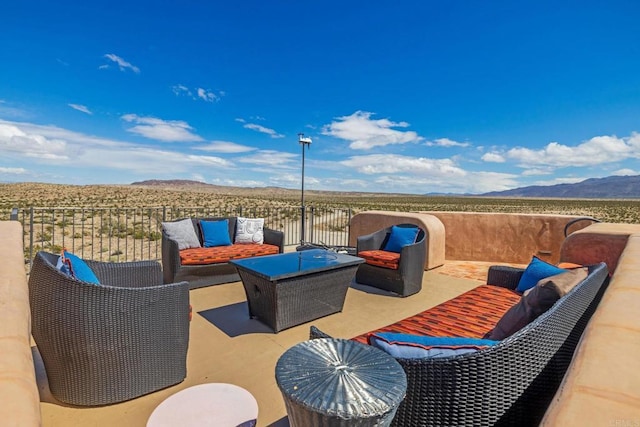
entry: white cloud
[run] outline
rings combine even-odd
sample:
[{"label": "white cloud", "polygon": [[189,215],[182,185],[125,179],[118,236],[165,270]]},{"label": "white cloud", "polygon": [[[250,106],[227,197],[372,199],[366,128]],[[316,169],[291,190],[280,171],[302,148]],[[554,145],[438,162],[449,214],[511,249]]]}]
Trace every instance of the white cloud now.
[{"label": "white cloud", "polygon": [[0,167],[0,174],[1,174],[22,175],[27,173],[27,170],[23,168],[12,168]]},{"label": "white cloud", "polygon": [[256,148],[243,145],[232,142],[222,141],[212,141],[207,145],[198,147],[194,147],[194,149],[205,151],[215,152],[222,153],[240,153],[252,151],[256,150]]},{"label": "white cloud", "polygon": [[173,174],[192,174],[194,170],[205,171],[234,170],[234,164],[228,160],[218,157],[206,155],[192,155],[175,151],[161,150],[124,142],[95,137],[52,126],[45,126],[26,123],[7,122],[0,120],[0,158],[10,157],[33,164],[35,163],[68,167],[71,163],[76,168],[88,168],[92,170],[108,170],[113,174],[119,171],[128,172],[135,175],[146,174],[153,176],[168,170]]},{"label": "white cloud", "polygon": [[0,100],[0,115],[6,117],[10,117],[16,119],[25,119],[30,115],[25,111],[14,107],[9,105],[5,100]]},{"label": "white cloud", "polygon": [[528,176],[545,175],[549,175],[553,173],[551,168],[533,168],[531,169],[527,169],[522,172],[522,176]]},{"label": "white cloud", "polygon": [[463,143],[459,142],[446,138],[440,138],[432,141],[428,141],[424,144],[428,146],[451,147],[467,147],[471,145],[468,143]]},{"label": "white cloud", "polygon": [[0,122],[0,152],[32,158],[54,160],[68,160],[66,141],[49,138],[39,134],[26,132],[15,125],[4,122]]},{"label": "white cloud", "polygon": [[224,92],[220,92],[217,94],[213,91],[208,89],[200,88],[196,88],[192,89],[182,84],[172,86],[173,93],[177,96],[186,96],[196,100],[200,99],[206,102],[215,102],[219,100],[223,95],[224,97]]},{"label": "white cloud", "polygon": [[378,174],[385,174],[408,173],[417,176],[435,176],[458,177],[464,177],[466,172],[449,159],[433,159],[413,157],[397,155],[387,155],[378,154],[374,155],[355,156],[340,162],[344,166],[355,169],[359,172],[369,175]]},{"label": "white cloud", "polygon": [[373,113],[361,111],[357,111],[349,116],[339,117],[331,123],[323,127],[322,134],[335,137],[343,140],[350,141],[349,147],[353,149],[367,150],[379,146],[386,146],[392,144],[402,144],[421,141],[425,138],[419,136],[415,131],[402,131],[391,129],[396,127],[405,128],[410,125],[405,122],[393,122],[387,119],[371,120]]},{"label": "white cloud", "polygon": [[265,165],[271,168],[282,168],[289,169],[293,167],[292,162],[298,158],[298,155],[290,153],[274,151],[275,150],[261,150],[252,155],[243,157],[238,159],[239,162],[257,165]]},{"label": "white cloud", "polygon": [[134,114],[126,114],[121,117],[124,121],[136,123],[136,125],[128,129],[129,132],[135,133],[150,139],[158,140],[168,142],[184,142],[201,141],[204,139],[190,131],[193,129],[186,122],[177,120],[167,121],[153,117],[141,117]]},{"label": "white cloud", "polygon": [[550,186],[560,184],[572,184],[583,181],[588,178],[582,177],[557,177],[552,179],[546,180],[540,180],[533,183],[533,185],[542,186]]},{"label": "white cloud", "polygon": [[485,153],[481,158],[483,161],[488,162],[499,163],[503,163],[507,160],[501,154],[497,153]]},{"label": "white cloud", "polygon": [[86,114],[93,115],[93,114],[86,106],[78,104],[69,103],[68,106],[78,111],[82,112]]},{"label": "white cloud", "polygon": [[640,173],[632,169],[626,168],[622,168],[624,169],[615,170],[617,171],[612,172],[612,175],[621,176],[632,176],[640,174]]},{"label": "white cloud", "polygon": [[224,178],[226,179],[217,178],[210,181],[211,184],[226,186],[243,187],[264,187],[265,185],[264,181],[250,180],[232,179]]},{"label": "white cloud", "polygon": [[[104,57],[116,63],[121,71],[126,71],[126,69],[130,69],[136,74],[140,73],[140,69],[136,66],[135,66],[118,56],[114,54],[105,54]],[[98,69],[103,69],[108,68],[108,65],[101,65]]]},{"label": "white cloud", "polygon": [[189,88],[183,85],[179,84],[180,85],[173,85],[172,90],[176,96],[185,95],[191,97],[193,97],[193,95]]},{"label": "white cloud", "polygon": [[218,100],[218,96],[213,92],[209,90],[201,88],[197,88],[197,93],[198,97],[207,102],[214,102]]},{"label": "white cloud", "polygon": [[519,166],[525,168],[543,166],[548,166],[557,168],[568,167],[592,166],[597,165],[622,161],[631,158],[640,158],[640,134],[633,132],[630,137],[620,138],[613,136],[598,136],[573,147],[553,142],[541,149],[537,150],[519,147],[513,148],[507,151],[506,156],[519,162]]},{"label": "white cloud", "polygon": [[[282,138],[285,136],[282,134],[278,134],[275,130],[256,124],[251,123],[247,123],[242,127],[252,130],[269,135],[272,138]],[[244,123],[244,119],[236,119],[236,121],[238,121],[242,123]]]},{"label": "white cloud", "polygon": [[375,178],[368,184],[367,191],[401,193],[414,193],[418,194],[437,193],[463,193],[478,194],[496,190],[505,190],[513,188],[517,186],[516,176],[512,174],[489,172],[468,172],[464,180],[455,179],[442,175],[417,176],[408,174],[403,174],[383,175]]}]

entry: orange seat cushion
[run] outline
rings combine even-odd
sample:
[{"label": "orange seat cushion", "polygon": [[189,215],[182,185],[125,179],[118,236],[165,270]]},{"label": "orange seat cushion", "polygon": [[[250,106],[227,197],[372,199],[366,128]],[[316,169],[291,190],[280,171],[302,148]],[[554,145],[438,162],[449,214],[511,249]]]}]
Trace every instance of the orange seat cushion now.
[{"label": "orange seat cushion", "polygon": [[373,265],[385,268],[396,270],[399,268],[400,254],[393,252],[381,250],[369,250],[367,251],[362,251],[358,252],[357,256],[363,258],[367,264]]},{"label": "orange seat cushion", "polygon": [[225,263],[233,259],[238,259],[266,255],[279,254],[279,246],[267,244],[233,244],[226,246],[191,248],[180,250],[181,265],[203,265],[219,263]]},{"label": "orange seat cushion", "polygon": [[488,285],[482,285],[457,297],[415,315],[374,331],[352,338],[355,340],[367,344],[369,335],[376,332],[390,332],[434,336],[481,338],[492,329],[505,312],[520,300],[521,296],[513,291],[505,288]]}]

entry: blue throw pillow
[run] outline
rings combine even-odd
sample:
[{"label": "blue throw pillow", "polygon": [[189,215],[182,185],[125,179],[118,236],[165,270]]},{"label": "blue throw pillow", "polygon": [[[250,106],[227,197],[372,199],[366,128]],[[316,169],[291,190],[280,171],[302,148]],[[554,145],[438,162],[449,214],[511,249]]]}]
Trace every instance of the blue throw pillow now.
[{"label": "blue throw pillow", "polygon": [[74,278],[81,281],[96,284],[94,285],[99,285],[100,283],[97,277],[93,271],[85,262],[85,261],[73,254],[66,251],[64,251],[64,255],[67,260],[71,263],[71,271]]},{"label": "blue throw pillow", "polygon": [[474,352],[495,345],[498,341],[486,339],[469,338],[461,337],[436,337],[397,333],[382,332],[371,334],[368,338],[369,344],[382,350],[394,357],[408,359],[415,358],[438,357],[445,357]]},{"label": "blue throw pillow", "polygon": [[523,273],[516,288],[517,292],[522,293],[536,285],[539,280],[552,276],[566,272],[567,270],[548,263],[535,256],[533,256],[532,260]]},{"label": "blue throw pillow", "polygon": [[387,251],[392,252],[400,253],[403,246],[415,243],[416,238],[419,230],[418,227],[400,227],[393,225],[391,229],[390,235],[386,244],[383,250]]},{"label": "blue throw pillow", "polygon": [[229,225],[228,218],[224,220],[214,221],[200,221],[203,237],[203,247],[227,246],[232,244],[229,233]]}]

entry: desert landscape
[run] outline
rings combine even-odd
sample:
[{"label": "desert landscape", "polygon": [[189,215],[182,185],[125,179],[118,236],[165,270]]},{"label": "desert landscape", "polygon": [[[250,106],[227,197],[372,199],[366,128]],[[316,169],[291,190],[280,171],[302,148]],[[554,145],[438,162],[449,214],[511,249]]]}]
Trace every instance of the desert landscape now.
[{"label": "desert landscape", "polygon": [[[300,241],[300,191],[278,188],[247,188],[223,187],[189,181],[151,181],[143,184],[121,185],[67,185],[36,183],[20,183],[0,184],[0,220],[9,219],[12,211],[17,209],[17,219],[23,223],[25,231],[25,260],[30,260],[38,249],[58,252],[64,247],[90,259],[118,261],[160,258],[161,222],[190,216],[217,216],[236,215],[265,218],[265,225],[285,232],[286,244],[292,245]],[[592,217],[604,222],[629,223],[640,223],[640,199],[503,198],[343,192],[305,191],[305,204],[307,208],[307,235],[304,240],[338,245],[347,243],[349,216],[367,210],[414,211],[456,211],[578,215]]]},{"label": "desert landscape", "polygon": [[[36,183],[18,183],[0,184],[0,215],[7,218],[12,207],[24,210],[32,207],[49,208],[60,207],[90,208],[159,207],[164,206],[228,210],[238,207],[253,208],[300,207],[300,191],[278,188],[251,188],[223,187],[204,184],[198,185],[189,180],[186,184],[178,182],[174,184],[163,182],[151,185],[67,185]],[[305,191],[305,205],[317,207],[349,208],[356,212],[374,209],[404,211],[457,211],[565,214],[591,216],[605,222],[640,223],[640,200],[636,199],[503,198],[448,196],[433,196],[402,194]]]}]

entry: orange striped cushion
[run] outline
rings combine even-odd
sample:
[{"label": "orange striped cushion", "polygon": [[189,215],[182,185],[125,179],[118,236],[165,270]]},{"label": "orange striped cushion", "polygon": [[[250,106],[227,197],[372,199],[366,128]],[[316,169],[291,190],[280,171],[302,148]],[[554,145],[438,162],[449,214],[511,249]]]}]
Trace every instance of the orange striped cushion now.
[{"label": "orange striped cushion", "polygon": [[370,250],[368,251],[364,251],[358,252],[357,256],[363,258],[368,264],[395,270],[399,268],[400,253],[398,253],[380,250]]},{"label": "orange striped cushion", "polygon": [[509,289],[488,285],[482,285],[457,297],[415,315],[374,331],[358,336],[352,339],[366,344],[369,335],[376,332],[392,332],[431,336],[482,338],[488,331],[492,329],[505,312],[520,300],[521,296]]},{"label": "orange striped cushion", "polygon": [[224,263],[230,260],[264,255],[279,254],[279,246],[267,244],[233,244],[228,246],[222,246],[203,248],[205,247],[184,249],[180,251],[181,265],[202,265],[218,263]]}]

